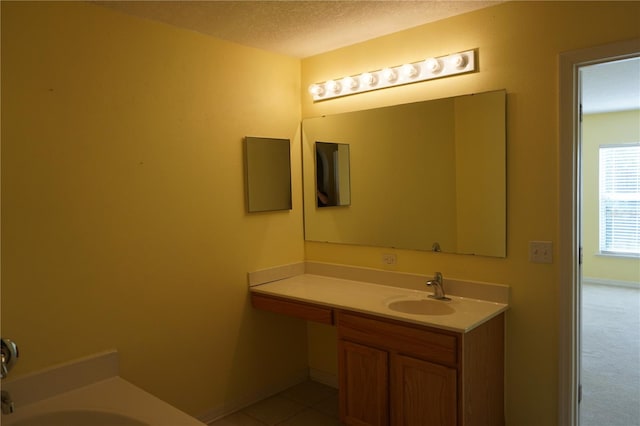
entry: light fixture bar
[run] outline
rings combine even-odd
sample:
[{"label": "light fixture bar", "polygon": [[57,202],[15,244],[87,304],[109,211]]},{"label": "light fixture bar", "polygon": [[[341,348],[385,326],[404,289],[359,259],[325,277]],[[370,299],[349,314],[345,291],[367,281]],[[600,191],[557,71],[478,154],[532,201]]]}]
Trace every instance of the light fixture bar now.
[{"label": "light fixture bar", "polygon": [[472,72],[476,70],[476,53],[474,49],[466,51],[438,57],[434,57],[419,61],[345,77],[312,84],[308,89],[314,101],[324,100],[385,88]]}]

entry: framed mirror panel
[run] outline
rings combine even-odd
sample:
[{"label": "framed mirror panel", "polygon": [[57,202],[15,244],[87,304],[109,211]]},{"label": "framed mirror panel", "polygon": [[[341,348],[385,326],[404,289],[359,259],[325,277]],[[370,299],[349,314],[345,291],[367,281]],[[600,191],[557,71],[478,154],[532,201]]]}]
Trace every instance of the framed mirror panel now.
[{"label": "framed mirror panel", "polygon": [[290,210],[292,206],[291,177],[290,140],[247,136],[244,140],[245,182],[246,203],[248,212],[259,212],[285,210]]}]

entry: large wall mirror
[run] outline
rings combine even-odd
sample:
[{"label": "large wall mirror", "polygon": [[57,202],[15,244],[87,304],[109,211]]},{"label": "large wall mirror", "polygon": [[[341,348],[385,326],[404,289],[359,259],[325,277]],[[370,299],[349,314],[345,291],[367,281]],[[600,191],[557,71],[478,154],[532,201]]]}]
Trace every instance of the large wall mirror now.
[{"label": "large wall mirror", "polygon": [[258,212],[284,210],[290,210],[292,206],[291,177],[290,148],[290,139],[282,139],[255,137],[244,137],[245,182],[246,203],[248,212]]},{"label": "large wall mirror", "polygon": [[[506,91],[490,92],[339,114],[303,120],[303,157],[305,240],[313,241],[387,247],[500,257],[506,257]],[[319,208],[317,196],[317,142],[344,144],[349,147],[349,175],[350,187],[349,206],[342,208]]]}]

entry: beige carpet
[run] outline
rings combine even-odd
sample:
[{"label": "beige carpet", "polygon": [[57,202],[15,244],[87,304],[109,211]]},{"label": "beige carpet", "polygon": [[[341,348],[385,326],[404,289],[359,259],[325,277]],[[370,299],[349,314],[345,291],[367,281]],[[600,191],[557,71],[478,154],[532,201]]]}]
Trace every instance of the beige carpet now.
[{"label": "beige carpet", "polygon": [[640,289],[584,284],[583,288],[582,319],[582,374],[583,396],[581,407],[581,426],[640,426]]}]

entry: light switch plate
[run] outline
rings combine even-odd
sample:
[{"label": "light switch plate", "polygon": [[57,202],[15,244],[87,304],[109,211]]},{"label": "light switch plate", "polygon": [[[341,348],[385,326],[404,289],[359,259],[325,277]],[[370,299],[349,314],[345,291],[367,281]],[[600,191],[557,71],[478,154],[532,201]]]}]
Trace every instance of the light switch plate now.
[{"label": "light switch plate", "polygon": [[533,263],[553,263],[552,253],[553,249],[551,241],[529,241],[529,261]]}]

